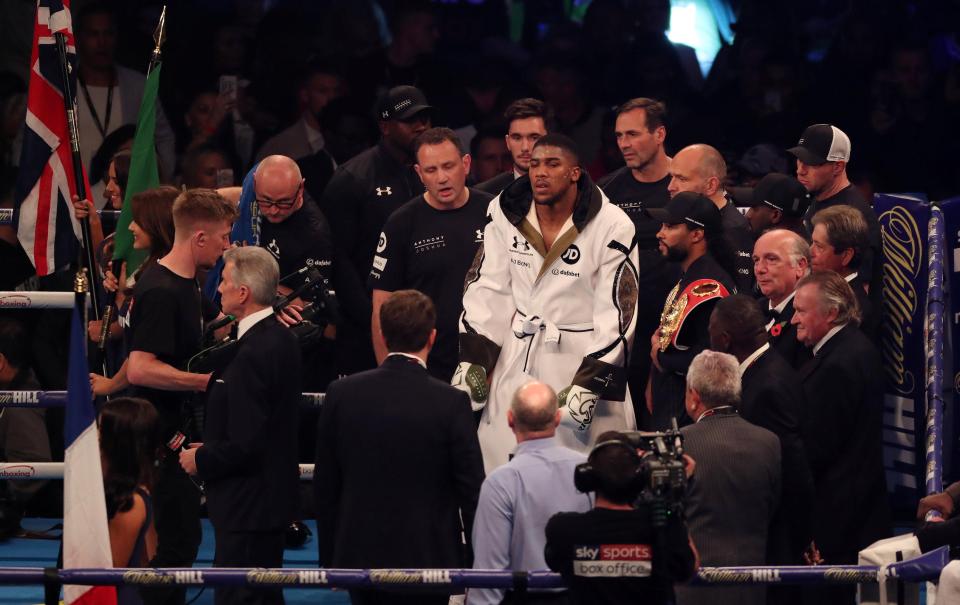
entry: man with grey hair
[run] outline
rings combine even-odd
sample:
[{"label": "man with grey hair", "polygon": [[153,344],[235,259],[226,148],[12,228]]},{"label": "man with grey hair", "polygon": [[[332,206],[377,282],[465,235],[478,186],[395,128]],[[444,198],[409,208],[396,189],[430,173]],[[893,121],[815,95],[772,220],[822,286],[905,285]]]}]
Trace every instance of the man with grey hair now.
[{"label": "man with grey hair", "polygon": [[[506,418],[519,443],[516,452],[510,462],[493,471],[483,483],[473,527],[474,569],[507,569],[516,571],[547,568],[544,553],[546,524],[553,515],[560,512],[586,512],[592,508],[591,497],[575,489],[573,477],[576,465],[586,461],[587,456],[561,445],[553,438],[560,419],[556,392],[549,385],[534,381],[521,386],[514,394]],[[498,604],[505,598],[502,590],[484,589],[469,589],[467,596],[467,604]],[[533,594],[526,595],[525,603],[555,602],[559,593]]]},{"label": "man with grey hair", "polygon": [[[855,564],[859,550],[879,539],[889,536],[890,522],[882,453],[883,376],[879,352],[857,326],[859,319],[856,297],[845,279],[833,271],[817,271],[799,281],[794,302],[795,312],[791,322],[796,325],[798,339],[813,350],[813,359],[800,370],[800,377],[807,405],[803,433],[817,495],[813,511],[814,538],[821,558],[828,564]],[[852,602],[853,589],[823,590],[829,602]]]},{"label": "man with grey hair", "polygon": [[[737,412],[741,394],[739,362],[733,355],[706,350],[694,357],[687,372],[686,411],[696,423],[682,428],[685,452],[697,461],[696,472],[688,485],[685,513],[692,540],[697,546],[703,566],[764,565],[766,561],[768,528],[779,502],[781,486],[781,446],[776,434],[741,419]],[[705,604],[765,604],[766,591],[763,587],[690,588],[678,584],[676,594],[678,605]]]},{"label": "man with grey hair", "polygon": [[796,233],[785,229],[776,229],[767,232],[758,239],[753,249],[753,261],[757,284],[762,295],[761,305],[768,317],[766,327],[772,347],[780,353],[793,368],[799,368],[809,357],[808,350],[796,339],[796,331],[790,322],[793,315],[793,299],[797,282],[810,271],[810,248],[806,241]]},{"label": "man with grey hair", "polygon": [[718,150],[707,144],[694,144],[683,149],[675,155],[670,164],[671,179],[668,189],[671,199],[679,193],[687,191],[698,193],[710,199],[720,211],[724,237],[735,258],[735,281],[740,292],[749,292],[753,290],[754,283],[750,260],[754,237],[747,220],[743,214],[739,212],[724,186],[727,173],[726,163]]},{"label": "man with grey hair", "polygon": [[[284,532],[296,514],[299,477],[297,436],[301,375],[301,359],[296,337],[275,318],[272,306],[280,273],[275,259],[263,248],[241,247],[224,252],[225,265],[219,289],[223,311],[238,318],[237,350],[222,374],[215,374],[208,389],[205,442],[180,451],[182,469],[204,481],[209,516],[215,530],[216,546],[214,565],[220,567],[281,567],[283,562]],[[280,588],[218,587],[215,594],[215,603],[283,603]]]}]

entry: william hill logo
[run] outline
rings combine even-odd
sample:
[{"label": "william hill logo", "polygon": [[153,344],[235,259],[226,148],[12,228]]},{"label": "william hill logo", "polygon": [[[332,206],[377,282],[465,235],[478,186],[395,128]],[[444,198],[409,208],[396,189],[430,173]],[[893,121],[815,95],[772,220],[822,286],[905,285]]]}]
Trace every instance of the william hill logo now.
[{"label": "william hill logo", "polygon": [[885,371],[892,387],[901,394],[913,393],[916,379],[905,367],[907,337],[912,333],[912,323],[918,309],[919,300],[914,282],[922,269],[923,245],[920,230],[913,215],[904,207],[896,206],[879,216],[882,232],[883,264],[883,321],[881,329],[881,343]]}]

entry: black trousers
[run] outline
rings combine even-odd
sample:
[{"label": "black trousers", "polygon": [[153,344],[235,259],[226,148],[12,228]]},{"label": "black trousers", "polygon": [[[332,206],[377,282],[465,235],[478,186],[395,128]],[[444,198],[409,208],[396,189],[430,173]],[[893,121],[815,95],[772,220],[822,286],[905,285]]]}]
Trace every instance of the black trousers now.
[{"label": "black trousers", "polygon": [[[196,559],[202,536],[200,520],[200,491],[179,465],[178,455],[172,454],[165,457],[160,466],[153,496],[155,529],[157,534],[157,551],[150,565],[156,567],[191,567]],[[145,605],[184,605],[186,587],[145,587],[140,590]]]},{"label": "black trousers", "polygon": [[[283,566],[284,538],[284,529],[268,531],[229,531],[217,529],[217,519],[210,519],[213,524],[216,543],[214,561],[214,567],[258,567],[277,568]],[[258,588],[244,586],[221,586],[216,588],[214,601],[218,605],[282,605],[284,601],[282,587]]]}]

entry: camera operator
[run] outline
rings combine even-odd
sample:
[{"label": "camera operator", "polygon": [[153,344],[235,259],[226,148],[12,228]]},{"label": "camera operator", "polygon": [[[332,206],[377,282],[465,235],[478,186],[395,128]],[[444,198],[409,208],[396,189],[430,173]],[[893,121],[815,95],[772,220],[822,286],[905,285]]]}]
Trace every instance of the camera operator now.
[{"label": "camera operator", "polygon": [[[546,527],[545,559],[550,568],[561,573],[570,587],[571,603],[610,604],[630,603],[673,604],[673,583],[689,579],[698,567],[696,551],[678,509],[678,489],[673,494],[675,500],[664,518],[658,514],[660,506],[645,487],[650,483],[650,458],[635,446],[625,434],[610,430],[600,436],[587,461],[576,468],[575,483],[579,490],[596,492],[595,509],[584,513],[560,513],[551,518]],[[694,464],[691,458],[684,456],[686,476],[692,474]]]}]

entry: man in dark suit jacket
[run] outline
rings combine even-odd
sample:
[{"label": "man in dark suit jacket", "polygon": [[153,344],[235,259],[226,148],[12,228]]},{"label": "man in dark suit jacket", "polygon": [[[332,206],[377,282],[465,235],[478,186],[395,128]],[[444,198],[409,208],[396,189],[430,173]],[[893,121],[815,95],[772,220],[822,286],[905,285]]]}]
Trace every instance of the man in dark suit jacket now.
[{"label": "man in dark suit jacket", "polygon": [[[297,453],[297,424],[301,377],[301,357],[296,337],[274,317],[272,306],[278,283],[279,267],[268,251],[257,246],[230,249],[224,254],[225,264],[220,289],[223,311],[238,318],[237,345],[222,374],[214,373],[208,393],[204,443],[182,451],[179,458],[185,471],[205,481],[208,513],[216,535],[215,567],[282,567],[285,531],[296,513],[299,476]],[[217,587],[214,598],[217,604],[248,603],[284,603],[281,588]]]},{"label": "man in dark suit jacket", "polygon": [[801,437],[801,423],[803,403],[798,375],[770,345],[764,328],[765,318],[756,300],[743,294],[722,299],[713,310],[709,326],[712,350],[733,354],[740,364],[742,392],[738,410],[742,418],[777,435],[780,440],[783,484],[781,503],[771,525],[768,543],[768,563],[780,565],[798,565],[803,563],[802,554],[812,541],[810,513],[813,503],[813,480]]},{"label": "man in dark suit jacket", "polygon": [[[776,435],[741,418],[737,412],[741,389],[738,360],[732,355],[706,350],[694,357],[687,372],[686,411],[696,423],[682,428],[685,450],[698,464],[688,487],[685,511],[692,540],[697,547],[703,566],[763,565],[766,561],[768,528],[778,504],[781,488],[780,443]],[[762,604],[766,602],[766,592],[763,587],[746,586],[709,588],[676,586],[677,605],[721,605]]]},{"label": "man in dark suit jacket", "polygon": [[762,295],[761,304],[768,317],[766,327],[771,345],[793,368],[799,368],[809,357],[808,350],[796,339],[796,330],[791,322],[793,314],[793,299],[797,282],[810,271],[810,246],[800,235],[785,229],[775,229],[762,234],[755,243],[753,253],[754,271],[758,287]]},{"label": "man in dark suit jacket", "polygon": [[862,259],[869,248],[869,235],[868,226],[860,211],[849,205],[837,205],[821,210],[814,215],[812,220],[813,228],[811,239],[811,264],[814,270],[835,271],[847,280],[856,295],[861,317],[860,329],[871,339],[877,336],[880,317],[876,311],[868,293],[869,284],[859,272]]},{"label": "man in dark suit jacket", "polygon": [[[838,273],[817,271],[799,281],[794,304],[798,339],[812,349],[814,358],[799,371],[807,406],[804,434],[817,494],[814,510],[814,532],[816,544],[824,561],[830,564],[855,564],[859,550],[877,540],[889,536],[890,518],[883,466],[881,438],[882,412],[882,372],[879,354],[867,337],[857,329],[858,315],[855,296],[848,283]],[[852,602],[853,589],[844,587],[824,595],[828,602]]]},{"label": "man in dark suit jacket", "polygon": [[[471,565],[461,534],[469,537],[484,475],[481,454],[468,395],[428,375],[425,362],[436,336],[434,306],[428,297],[414,290],[402,290],[392,293],[380,309],[380,331],[390,353],[379,368],[343,378],[329,385],[319,424],[315,480],[321,566],[344,568],[457,568]],[[448,595],[351,591],[352,603],[447,603]]]}]

